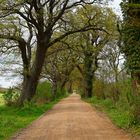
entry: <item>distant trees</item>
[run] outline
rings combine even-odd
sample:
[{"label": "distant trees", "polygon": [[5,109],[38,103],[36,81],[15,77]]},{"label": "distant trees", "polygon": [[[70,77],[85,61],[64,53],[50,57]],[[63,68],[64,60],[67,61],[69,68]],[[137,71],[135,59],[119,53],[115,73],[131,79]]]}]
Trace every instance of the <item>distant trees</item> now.
[{"label": "distant trees", "polygon": [[85,97],[91,97],[93,93],[93,86],[96,73],[97,69],[101,66],[103,67],[102,62],[104,58],[102,53],[104,48],[108,45],[107,54],[109,59],[108,63],[109,62],[113,69],[116,77],[115,78],[117,82],[118,78],[118,62],[116,65],[116,61],[119,56],[113,56],[113,48],[109,43],[115,40],[112,36],[116,36],[116,26],[117,20],[116,16],[112,10],[104,6],[97,4],[92,4],[98,1],[93,0],[89,0],[85,1],[81,0],[72,1],[68,0],[62,0],[58,1],[54,0],[38,0],[24,1],[21,0],[17,1],[10,1],[12,2],[1,1],[0,18],[1,18],[0,25],[0,41],[1,45],[0,50],[6,52],[13,50],[12,54],[18,53],[21,59],[23,68],[22,73],[23,77],[22,92],[19,100],[19,104],[22,105],[26,100],[29,101],[32,99],[36,92],[36,88],[39,80],[41,76],[46,77],[52,82],[52,90],[54,95],[59,84],[62,90],[67,83],[69,84],[70,90],[73,80],[78,74],[75,77],[73,72],[79,70],[81,77],[77,77],[83,82],[84,93]]},{"label": "distant trees", "polygon": [[[57,93],[57,89],[61,90],[60,91],[64,90],[66,83],[68,83],[70,80],[70,76],[72,71],[74,70],[77,59],[77,57],[74,53],[69,47],[64,44],[60,42],[58,43],[57,43],[49,49],[48,50],[45,61],[42,73],[42,76],[48,79],[52,84],[52,93],[55,97]],[[72,92],[71,90],[70,92]]]},{"label": "distant trees", "polygon": [[84,93],[85,97],[92,97],[93,93],[93,79],[95,79],[95,73],[98,69],[101,58],[101,54],[103,50],[103,49],[107,44],[107,43],[111,42],[112,38],[116,31],[116,22],[117,24],[116,16],[111,9],[103,7],[101,7],[98,5],[87,5],[89,6],[85,6],[85,8],[80,8],[77,10],[77,14],[73,20],[72,21],[74,22],[70,23],[76,28],[80,28],[78,27],[88,23],[87,22],[94,27],[94,29],[89,31],[75,34],[68,37],[65,41],[72,49],[74,51],[79,55],[80,59],[79,63],[77,63],[77,67],[82,75],[83,77]]}]

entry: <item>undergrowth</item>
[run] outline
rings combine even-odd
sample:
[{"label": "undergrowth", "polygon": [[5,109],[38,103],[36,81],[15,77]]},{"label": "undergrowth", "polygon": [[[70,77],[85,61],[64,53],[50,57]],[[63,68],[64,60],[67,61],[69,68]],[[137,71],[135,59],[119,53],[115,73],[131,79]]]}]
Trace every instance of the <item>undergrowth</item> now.
[{"label": "undergrowth", "polygon": [[90,103],[95,107],[100,110],[106,113],[112,121],[114,123],[120,128],[124,128],[123,129],[129,130],[134,134],[140,135],[140,120],[136,122],[135,123],[135,119],[132,112],[133,107],[132,109],[127,102],[126,103],[124,99],[123,99],[119,101],[115,104],[114,104],[112,100],[108,98],[106,99],[98,99],[96,96],[89,99],[86,99],[86,101]]}]

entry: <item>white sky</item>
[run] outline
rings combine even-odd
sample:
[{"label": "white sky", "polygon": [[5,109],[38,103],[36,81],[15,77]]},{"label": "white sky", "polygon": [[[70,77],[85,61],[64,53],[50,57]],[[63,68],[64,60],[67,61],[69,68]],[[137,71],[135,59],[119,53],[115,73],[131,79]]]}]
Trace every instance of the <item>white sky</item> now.
[{"label": "white sky", "polygon": [[4,78],[2,76],[0,79],[0,87],[4,87],[4,88],[12,86],[12,81]]},{"label": "white sky", "polygon": [[[10,79],[4,78],[0,76],[0,87],[5,87],[6,88],[11,87],[18,81],[14,78],[15,79]],[[119,5],[121,1],[122,0],[113,0],[113,2],[110,2],[110,5],[117,14],[117,15],[121,16],[121,10]]]},{"label": "white sky", "polygon": [[12,87],[16,81],[15,79],[9,79],[2,77],[0,77],[0,87],[8,88],[6,87]]},{"label": "white sky", "polygon": [[122,0],[113,0],[113,2],[110,2],[110,4],[113,9],[117,14],[121,16],[121,9],[119,5],[120,4]]}]

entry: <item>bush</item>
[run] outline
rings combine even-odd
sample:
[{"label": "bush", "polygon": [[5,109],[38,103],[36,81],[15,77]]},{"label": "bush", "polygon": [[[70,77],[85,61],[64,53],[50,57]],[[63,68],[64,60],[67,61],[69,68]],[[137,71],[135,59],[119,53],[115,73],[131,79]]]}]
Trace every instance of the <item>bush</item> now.
[{"label": "bush", "polygon": [[55,98],[55,99],[60,98],[66,95],[66,90],[65,89],[61,89],[60,87],[57,88],[57,92]]},{"label": "bush", "polygon": [[104,90],[105,86],[104,82],[100,80],[96,80],[94,83],[93,88],[93,97],[94,95],[98,97],[96,98],[103,99],[101,98],[105,99],[105,88]]},{"label": "bush", "polygon": [[126,129],[132,130],[138,134],[140,134],[140,92],[139,95],[133,95],[131,91],[131,80],[129,77],[128,79],[124,81],[120,81],[116,83],[112,82],[112,83],[103,82],[102,80],[98,79],[94,82],[93,89],[93,94],[94,96],[92,98],[88,99],[88,102],[92,103],[96,107],[101,110],[105,111],[115,124],[120,127]]},{"label": "bush", "polygon": [[50,102],[52,100],[51,87],[52,86],[51,83],[50,83],[46,81],[38,84],[36,94],[33,100],[35,100],[37,102],[43,104],[41,103]]},{"label": "bush", "polygon": [[132,111],[131,115],[131,119],[132,117],[131,121],[131,125],[140,125],[140,96],[137,96],[132,99],[134,99],[133,104],[131,107],[131,113]]},{"label": "bush", "polygon": [[41,104],[49,102],[54,100],[65,96],[66,94],[66,90],[64,89],[60,89],[62,88],[58,87],[55,95],[52,94],[52,84],[50,82],[46,81],[44,82],[43,82],[38,85],[36,94],[33,100],[34,100],[38,103]]},{"label": "bush", "polygon": [[3,94],[3,99],[4,97],[5,104],[9,106],[14,105],[16,104],[19,97],[19,93],[14,91],[14,89],[13,88],[9,88],[8,91]]}]

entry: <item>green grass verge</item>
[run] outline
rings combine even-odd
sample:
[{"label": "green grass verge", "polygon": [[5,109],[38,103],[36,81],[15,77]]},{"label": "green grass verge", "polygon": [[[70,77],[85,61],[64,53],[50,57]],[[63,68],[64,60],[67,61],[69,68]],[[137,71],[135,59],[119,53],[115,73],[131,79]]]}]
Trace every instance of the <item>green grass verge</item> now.
[{"label": "green grass verge", "polygon": [[104,99],[106,100],[100,99],[95,98],[97,97],[93,97],[90,99],[86,99],[86,101],[95,107],[99,110],[103,111],[110,118],[114,124],[120,128],[122,128],[128,130],[134,134],[136,134],[140,135],[140,125],[138,124],[132,125],[133,115],[131,112],[130,108],[127,103],[117,102],[119,103],[114,105],[111,99]]},{"label": "green grass verge", "polygon": [[15,133],[22,128],[23,128],[30,124],[33,120],[37,119],[40,115],[44,113],[48,110],[52,108],[55,105],[53,104],[59,103],[57,102],[61,100],[59,99],[56,100],[51,102],[47,104],[41,105],[39,106],[30,104],[30,105],[28,104],[21,108],[15,107],[10,107],[3,105],[0,106],[0,140],[6,140],[11,137]]}]

